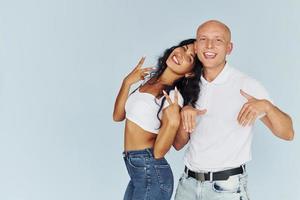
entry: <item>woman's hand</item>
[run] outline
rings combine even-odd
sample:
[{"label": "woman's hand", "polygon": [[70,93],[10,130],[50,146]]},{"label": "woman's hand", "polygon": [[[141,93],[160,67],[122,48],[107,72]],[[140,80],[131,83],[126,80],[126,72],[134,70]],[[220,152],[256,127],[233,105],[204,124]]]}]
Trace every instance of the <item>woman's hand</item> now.
[{"label": "woman's hand", "polygon": [[143,62],[144,64],[145,57],[142,57],[135,68],[125,77],[124,82],[129,85],[131,85],[141,80],[144,80],[145,76],[147,76],[151,70],[152,71],[155,68],[151,67],[147,68],[142,68]]},{"label": "woman's hand", "polygon": [[178,103],[178,91],[176,87],[175,86],[174,102],[172,102],[172,101],[168,94],[164,91],[163,92],[165,97],[169,104],[170,105],[163,110],[163,114],[162,119],[163,123],[166,123],[171,126],[178,128],[180,124],[180,107]]},{"label": "woman's hand", "polygon": [[164,157],[164,155],[168,152],[172,145],[174,141],[178,128],[180,124],[180,107],[178,104],[178,91],[176,87],[175,89],[174,99],[172,103],[172,101],[165,91],[163,91],[165,97],[169,104],[163,111],[162,122],[162,126],[159,131],[154,146],[154,156],[156,159]]}]

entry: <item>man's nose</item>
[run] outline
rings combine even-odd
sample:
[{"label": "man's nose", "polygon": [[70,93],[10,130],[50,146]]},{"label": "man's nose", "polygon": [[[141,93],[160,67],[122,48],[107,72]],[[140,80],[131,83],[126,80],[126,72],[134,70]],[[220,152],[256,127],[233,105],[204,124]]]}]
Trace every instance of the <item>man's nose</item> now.
[{"label": "man's nose", "polygon": [[213,46],[213,40],[207,40],[206,47],[208,48],[212,48]]}]

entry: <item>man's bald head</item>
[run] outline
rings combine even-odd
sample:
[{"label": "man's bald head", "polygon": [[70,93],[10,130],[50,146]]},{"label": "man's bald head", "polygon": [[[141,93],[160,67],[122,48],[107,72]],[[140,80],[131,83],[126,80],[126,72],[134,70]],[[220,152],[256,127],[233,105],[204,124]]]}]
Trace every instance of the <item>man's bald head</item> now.
[{"label": "man's bald head", "polygon": [[197,35],[202,29],[214,27],[221,29],[223,29],[225,34],[225,36],[229,43],[231,40],[231,32],[228,26],[221,22],[217,20],[210,20],[208,21],[207,21],[200,25],[197,30]]},{"label": "man's bald head", "polygon": [[229,28],[223,23],[219,21],[215,20],[211,20],[204,23],[198,27],[197,34],[197,39],[195,45],[195,51],[198,57],[202,63],[205,69],[220,69],[225,66],[226,60],[226,56],[230,54],[233,48],[233,44],[231,42],[231,33]]}]

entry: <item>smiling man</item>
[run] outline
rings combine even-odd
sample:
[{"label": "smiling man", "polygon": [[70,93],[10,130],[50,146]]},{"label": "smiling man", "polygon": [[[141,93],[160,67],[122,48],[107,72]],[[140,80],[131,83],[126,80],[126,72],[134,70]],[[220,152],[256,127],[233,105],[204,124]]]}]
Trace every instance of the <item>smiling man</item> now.
[{"label": "smiling man", "polygon": [[226,58],[231,52],[233,48],[230,29],[223,23],[215,20],[211,20],[200,25],[197,31],[197,40],[195,44],[195,50],[198,57],[201,61],[203,65],[203,72],[201,78],[200,93],[196,108],[189,106],[185,106],[181,112],[181,124],[173,145],[179,151],[183,146],[189,142],[184,158],[184,162],[185,166],[184,173],[179,182],[175,197],[176,200],[215,200],[220,199],[224,200],[241,199],[245,200],[249,199],[247,192],[247,174],[245,168],[245,164],[251,160],[251,144],[253,135],[252,131],[253,123],[259,118],[274,135],[285,140],[292,140],[294,135],[293,127],[291,118],[274,105],[267,92],[263,86],[257,81],[232,67],[226,62]]}]

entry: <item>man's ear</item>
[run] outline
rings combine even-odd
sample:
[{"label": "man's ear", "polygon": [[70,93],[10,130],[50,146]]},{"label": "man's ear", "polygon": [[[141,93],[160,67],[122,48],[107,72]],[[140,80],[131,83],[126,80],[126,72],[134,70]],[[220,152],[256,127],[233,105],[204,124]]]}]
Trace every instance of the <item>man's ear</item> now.
[{"label": "man's ear", "polygon": [[228,55],[232,52],[233,48],[233,44],[234,43],[230,42],[227,47],[227,51],[226,54]]},{"label": "man's ear", "polygon": [[195,73],[194,72],[190,72],[185,74],[185,78],[191,78],[195,76]]}]

